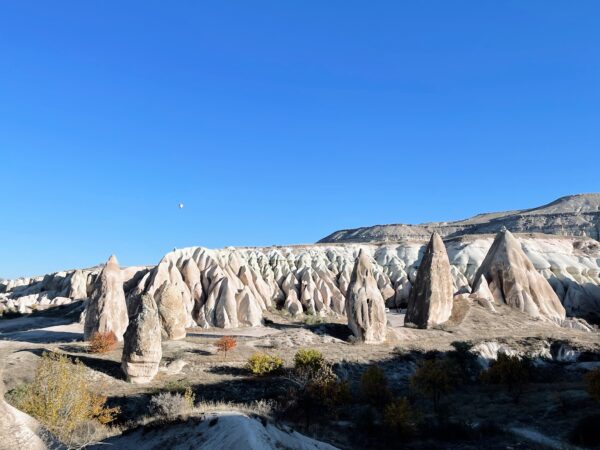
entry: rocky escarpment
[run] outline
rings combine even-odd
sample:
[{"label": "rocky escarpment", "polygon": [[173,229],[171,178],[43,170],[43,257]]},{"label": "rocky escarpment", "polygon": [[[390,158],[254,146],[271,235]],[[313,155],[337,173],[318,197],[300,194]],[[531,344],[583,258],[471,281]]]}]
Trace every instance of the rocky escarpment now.
[{"label": "rocky escarpment", "polygon": [[454,237],[470,235],[497,233],[504,227],[516,233],[539,233],[569,236],[586,236],[600,241],[600,193],[574,195],[560,198],[553,202],[540,207],[523,210],[481,214],[466,220],[451,222],[436,222],[417,225],[401,224],[378,225],[353,229],[336,231],[318,242],[322,243],[396,241],[402,239],[428,239],[432,232],[437,232],[443,237]]},{"label": "rocky escarpment", "polygon": [[[406,307],[427,241],[405,239],[395,243],[324,244],[283,247],[207,249],[198,247],[177,250],[167,254],[157,267],[121,269],[130,315],[141,293],[147,292],[155,296],[163,284],[174,285],[179,292],[184,305],[186,326],[197,325],[204,327],[256,326],[260,324],[263,310],[270,308],[283,308],[292,315],[303,313],[345,315],[347,289],[356,258],[361,249],[373,259],[373,272],[378,288],[388,307]],[[593,239],[532,234],[515,234],[532,265],[551,285],[565,307],[568,316],[582,317],[600,323],[600,244]],[[476,273],[493,243],[493,234],[446,239],[445,244],[449,258],[454,292],[470,293]],[[4,281],[0,298],[0,308],[32,310],[25,304],[36,306],[51,292],[57,294],[57,290],[47,291],[51,287],[63,287],[62,295],[68,295],[73,271],[29,280],[28,284]],[[98,271],[87,273],[88,293]],[[37,292],[33,301],[27,294]],[[236,308],[231,307],[232,299],[236,301]]]},{"label": "rocky escarpment", "polygon": [[452,313],[453,296],[455,292],[449,261],[445,246],[439,234],[433,233],[425,252],[417,273],[415,284],[412,288],[408,305],[405,322],[420,328],[429,328],[447,321]]},{"label": "rocky escarpment", "polygon": [[[319,315],[344,315],[347,308],[347,293],[355,260],[361,250],[373,260],[372,271],[379,290],[389,308],[406,302],[414,284],[425,248],[424,242],[406,240],[395,244],[352,244],[210,250],[202,248],[190,248],[177,250],[166,255],[158,266],[149,273],[136,288],[140,292],[154,292],[165,283],[178,286],[188,313],[188,325],[227,327],[256,325],[260,322],[261,312],[268,308],[284,308],[292,315],[301,312]],[[559,298],[571,301],[567,311],[575,311],[584,318],[593,319],[600,309],[600,273],[597,262],[600,257],[600,244],[592,239],[535,235],[527,235],[518,237],[524,251],[534,268],[553,286]],[[471,293],[476,274],[491,246],[494,236],[485,235],[474,239],[469,237],[447,240],[446,246],[449,257],[453,293]],[[190,265],[196,266],[198,270],[191,270]],[[186,272],[195,274],[191,279]],[[154,276],[159,271],[163,276]]]},{"label": "rocky escarpment", "polygon": [[[151,270],[140,282],[130,295],[129,303],[135,302],[136,295],[143,293],[153,294],[160,308],[161,292],[167,286],[174,287],[185,306],[187,324],[208,327],[232,328],[240,326],[257,326],[261,324],[263,311],[269,308],[284,308],[291,315],[302,313],[324,316],[328,314],[345,315],[346,295],[351,279],[352,270],[361,247],[341,247],[321,248],[308,246],[302,247],[283,248],[210,250],[203,248],[190,248],[177,250],[166,255],[157,267]],[[395,287],[383,267],[375,265],[373,275],[376,287],[385,300],[393,300],[395,296]],[[363,250],[372,257],[375,249],[367,247]]]}]

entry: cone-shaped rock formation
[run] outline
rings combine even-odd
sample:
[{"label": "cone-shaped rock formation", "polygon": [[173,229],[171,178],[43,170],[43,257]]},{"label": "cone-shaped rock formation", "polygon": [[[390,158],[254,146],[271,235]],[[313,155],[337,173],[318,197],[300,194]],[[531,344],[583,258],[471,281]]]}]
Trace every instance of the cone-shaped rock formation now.
[{"label": "cone-shaped rock formation", "polygon": [[417,273],[415,283],[411,290],[406,314],[405,323],[414,325],[420,328],[429,328],[447,321],[451,314],[452,310],[454,287],[449,261],[445,246],[439,234],[434,232],[426,249]]},{"label": "cone-shaped rock formation", "polygon": [[550,320],[559,323],[565,319],[565,310],[556,294],[548,282],[541,274],[537,272],[516,238],[507,230],[503,228],[497,235],[474,279],[474,292],[480,291],[480,286],[486,281],[496,303],[506,304],[532,316]]},{"label": "cone-shaped rock formation", "polygon": [[124,345],[122,357],[122,369],[126,376],[128,381],[139,384],[151,381],[158,371],[159,364],[162,356],[161,339],[161,329],[158,308],[152,296],[143,293],[137,306],[137,310],[132,318],[124,335]]},{"label": "cone-shaped rock formation", "polygon": [[113,255],[109,259],[105,266],[95,281],[92,295],[88,303],[85,315],[84,334],[84,339],[88,341],[95,332],[113,332],[119,341],[123,341],[123,336],[128,324],[128,317],[121,271],[116,257]]},{"label": "cone-shaped rock formation", "polygon": [[370,258],[361,250],[356,261],[350,280],[347,295],[347,307],[348,325],[356,338],[366,343],[381,343],[385,341],[387,320],[385,312],[385,306],[383,297],[377,286],[377,282],[374,276]]}]

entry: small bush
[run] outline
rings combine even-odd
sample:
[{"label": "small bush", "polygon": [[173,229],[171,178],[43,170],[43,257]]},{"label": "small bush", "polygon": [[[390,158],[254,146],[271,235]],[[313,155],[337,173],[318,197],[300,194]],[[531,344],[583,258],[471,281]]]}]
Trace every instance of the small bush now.
[{"label": "small bush", "polygon": [[386,426],[392,433],[402,436],[408,436],[414,434],[416,431],[418,423],[418,415],[407,399],[403,397],[395,400],[385,407],[383,419]]},{"label": "small bush", "polygon": [[183,394],[190,389],[190,383],[185,380],[181,379],[179,380],[172,380],[166,383],[163,387],[163,391],[174,393],[178,393]]},{"label": "small bush", "polygon": [[435,413],[440,413],[440,402],[442,397],[454,390],[458,382],[456,375],[451,366],[446,360],[429,359],[422,362],[410,379],[410,387],[423,395],[432,399]]},{"label": "small bush", "polygon": [[309,395],[314,399],[315,403],[325,406],[327,409],[333,411],[333,409],[342,404],[349,402],[351,398],[348,382],[339,380],[333,369],[332,364],[323,359],[317,366],[308,366],[307,368],[299,370],[300,375],[303,371],[308,377],[308,381],[306,385],[306,389]]},{"label": "small bush", "polygon": [[339,406],[351,400],[350,390],[347,382],[340,380],[333,370],[332,364],[324,359],[323,355],[315,350],[305,349],[299,351],[295,356],[295,367],[288,378],[295,386],[288,391],[287,402],[287,413],[303,413],[307,428],[310,424],[310,420],[315,416],[321,414],[337,415]]},{"label": "small bush", "polygon": [[299,349],[295,355],[294,360],[294,366],[296,370],[300,370],[307,369],[314,371],[318,370],[322,365],[324,361],[324,357],[322,353],[317,350],[313,349]]},{"label": "small bush", "polygon": [[[119,408],[107,408],[105,405],[107,398],[90,391],[87,372],[85,366],[78,361],[72,363],[66,355],[51,353],[44,353],[38,366],[31,384],[21,387],[14,395],[9,397],[13,401],[15,406],[39,420],[47,430],[69,447],[82,447],[86,442],[81,442],[84,436],[96,436],[101,425],[111,423],[119,412]],[[90,426],[90,422],[95,422],[94,427]],[[89,432],[93,428],[93,434]]]},{"label": "small bush", "polygon": [[170,421],[188,414],[194,406],[194,395],[189,387],[183,394],[179,393],[166,392],[162,392],[152,397],[149,408],[151,413],[158,416],[159,420]]},{"label": "small bush", "polygon": [[594,399],[600,403],[600,368],[597,368],[587,373],[584,377],[584,380],[586,384],[586,389],[589,395]]},{"label": "small bush", "polygon": [[364,399],[369,403],[379,406],[386,404],[390,398],[390,392],[389,392],[387,379],[383,370],[378,366],[369,366],[363,373],[361,377],[361,393]]},{"label": "small bush", "polygon": [[249,359],[247,363],[247,369],[254,375],[263,376],[277,372],[282,369],[283,365],[283,360],[278,357],[259,352],[255,352]]},{"label": "small bush", "polygon": [[324,323],[324,319],[311,310],[310,310],[305,313],[304,323],[309,326],[319,325]]},{"label": "small bush", "polygon": [[215,343],[218,351],[224,354],[224,359],[226,359],[227,353],[229,351],[233,349],[237,346],[237,342],[235,338],[230,336],[225,336],[221,338]]},{"label": "small bush", "polygon": [[115,349],[117,345],[117,339],[114,333],[112,331],[108,332],[94,332],[90,339],[88,348],[91,353],[107,353]]},{"label": "small bush", "polygon": [[529,362],[521,359],[516,356],[512,356],[500,353],[497,359],[491,363],[489,369],[481,374],[481,381],[488,384],[499,384],[504,385],[515,403],[517,403],[523,391],[525,385],[530,381],[531,375],[531,368]]}]

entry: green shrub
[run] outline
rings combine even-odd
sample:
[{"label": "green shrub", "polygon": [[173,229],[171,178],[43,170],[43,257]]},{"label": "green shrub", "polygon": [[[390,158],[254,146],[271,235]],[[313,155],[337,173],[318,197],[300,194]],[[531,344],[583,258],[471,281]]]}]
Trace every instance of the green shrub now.
[{"label": "green shrub", "polygon": [[410,387],[423,395],[432,399],[435,413],[439,413],[440,402],[442,397],[454,390],[458,381],[456,378],[456,374],[452,369],[451,365],[447,360],[428,359],[420,363],[415,372],[410,379]]},{"label": "green shrub", "polygon": [[413,434],[417,428],[419,417],[417,413],[406,398],[402,397],[391,402],[385,407],[383,419],[386,426],[392,433],[402,436],[408,436]]},{"label": "green shrub", "polygon": [[307,369],[313,371],[317,371],[322,365],[324,361],[324,357],[322,353],[317,350],[313,349],[299,349],[295,355],[294,360],[294,366],[296,370],[300,370]]},{"label": "green shrub", "polygon": [[587,373],[584,377],[584,380],[586,384],[586,389],[589,395],[594,399],[600,403],[600,368],[597,368]]},{"label": "green shrub", "polygon": [[378,366],[374,365],[367,368],[363,373],[361,377],[361,392],[362,396],[366,402],[379,406],[386,404],[390,398],[390,394],[387,379],[383,370]]},{"label": "green shrub", "polygon": [[164,385],[163,390],[164,391],[172,393],[178,393],[183,394],[187,391],[191,389],[189,382],[183,379],[178,380],[173,380],[169,381]]},{"label": "green shrub", "polygon": [[262,376],[274,373],[282,369],[283,365],[283,360],[278,357],[259,352],[255,352],[249,359],[247,363],[247,368],[253,375]]},{"label": "green shrub", "polygon": [[497,359],[491,363],[489,368],[481,374],[481,381],[488,384],[497,384],[504,385],[515,403],[517,403],[523,391],[524,387],[531,379],[531,368],[529,362],[516,356],[512,356],[500,353]]}]

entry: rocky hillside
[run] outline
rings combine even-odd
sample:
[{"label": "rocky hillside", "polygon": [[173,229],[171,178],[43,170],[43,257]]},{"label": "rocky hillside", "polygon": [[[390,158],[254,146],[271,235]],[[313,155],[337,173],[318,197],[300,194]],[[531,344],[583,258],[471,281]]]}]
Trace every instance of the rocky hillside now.
[{"label": "rocky hillside", "polygon": [[378,225],[353,229],[336,231],[318,242],[323,243],[397,241],[404,238],[417,239],[429,239],[433,231],[437,231],[441,236],[446,238],[470,235],[496,233],[505,227],[515,233],[539,233],[569,236],[586,236],[600,241],[600,193],[593,193],[568,196],[560,198],[546,205],[531,209],[503,212],[481,214],[465,220],[450,222],[438,222],[416,225],[400,224]]},{"label": "rocky hillside", "polygon": [[[262,318],[262,311],[275,307],[283,309],[291,315],[302,313],[345,315],[347,290],[356,258],[361,250],[373,260],[373,275],[388,307],[406,306],[428,240],[405,239],[396,243],[328,244],[282,247],[206,249],[201,247],[181,249],[168,253],[156,267],[132,267],[122,269],[123,288],[130,308],[144,291],[159,300],[167,287],[171,287],[185,307],[187,325],[227,328],[258,325]],[[551,285],[570,316],[582,317],[597,323],[600,318],[600,243],[590,238],[531,234],[515,235],[533,266]],[[91,295],[99,270],[93,269],[58,273],[37,278],[16,280],[0,283],[0,312],[13,311],[27,313],[32,310],[62,304]],[[493,234],[445,239],[455,292],[471,292],[475,276],[494,240]]]}]

